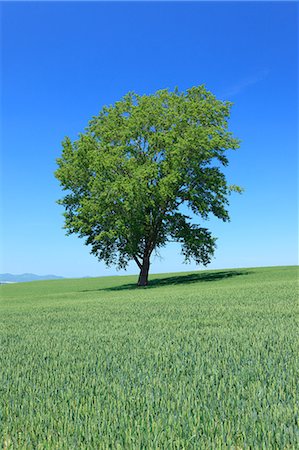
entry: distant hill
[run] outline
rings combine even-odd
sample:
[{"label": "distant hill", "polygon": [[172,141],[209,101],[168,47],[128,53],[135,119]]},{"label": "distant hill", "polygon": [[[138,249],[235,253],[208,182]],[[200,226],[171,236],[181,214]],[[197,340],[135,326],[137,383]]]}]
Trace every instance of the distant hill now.
[{"label": "distant hill", "polygon": [[15,275],[15,274],[6,273],[4,274],[0,274],[0,282],[1,284],[6,283],[25,282],[42,280],[61,279],[64,277],[53,275],[38,275],[30,273],[19,274]]}]

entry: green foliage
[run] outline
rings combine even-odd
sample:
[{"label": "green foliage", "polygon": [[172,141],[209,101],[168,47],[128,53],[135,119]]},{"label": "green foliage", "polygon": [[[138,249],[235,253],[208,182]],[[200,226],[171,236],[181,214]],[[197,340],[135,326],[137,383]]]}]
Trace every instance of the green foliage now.
[{"label": "green foliage", "polygon": [[228,186],[225,177],[220,168],[228,164],[226,150],[238,148],[239,142],[228,130],[228,120],[232,103],[219,101],[202,86],[190,88],[185,92],[162,90],[152,95],[140,95],[130,93],[110,107],[104,107],[98,116],[92,119],[85,133],[73,142],[68,138],[64,139],[62,156],[57,160],[58,166],[56,176],[67,193],[60,203],[65,209],[65,227],[69,233],[75,233],[84,238],[91,247],[91,252],[109,265],[116,264],[122,269],[133,258],[140,267],[145,257],[149,258],[152,252],[165,245],[168,240],[181,241],[183,254],[188,261],[191,257],[198,263],[208,264],[214,251],[216,241],[205,227],[191,223],[191,219],[180,211],[180,206],[184,205],[203,220],[211,214],[225,221],[229,220],[227,208],[230,191],[241,191],[237,186]]},{"label": "green foliage", "polygon": [[153,276],[150,287],[140,290],[134,287],[135,277],[110,277],[91,279],[48,281],[1,286],[0,323],[0,433],[3,449],[90,449],[195,449],[298,449],[298,267],[276,267]]}]

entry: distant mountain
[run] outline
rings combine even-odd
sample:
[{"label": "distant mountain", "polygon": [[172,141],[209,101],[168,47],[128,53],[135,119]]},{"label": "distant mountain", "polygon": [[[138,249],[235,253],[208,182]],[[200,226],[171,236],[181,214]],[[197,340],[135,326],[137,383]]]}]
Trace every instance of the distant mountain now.
[{"label": "distant mountain", "polygon": [[18,275],[7,273],[3,274],[0,274],[0,283],[6,283],[25,282],[43,280],[61,279],[64,277],[53,275],[38,275],[30,273],[20,274]]}]

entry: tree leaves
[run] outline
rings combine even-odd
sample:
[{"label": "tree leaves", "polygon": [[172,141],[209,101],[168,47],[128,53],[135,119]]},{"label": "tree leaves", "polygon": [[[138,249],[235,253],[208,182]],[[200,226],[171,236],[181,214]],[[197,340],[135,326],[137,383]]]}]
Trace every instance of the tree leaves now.
[{"label": "tree leaves", "polygon": [[234,185],[228,186],[220,167],[228,165],[227,150],[239,148],[239,142],[228,130],[228,120],[232,103],[220,101],[203,86],[197,86],[184,92],[161,90],[152,95],[140,95],[129,93],[112,106],[104,107],[100,113],[90,121],[85,133],[73,142],[67,137],[63,142],[62,156],[57,160],[58,168],[54,174],[67,194],[59,203],[65,207],[65,227],[69,233],[75,233],[86,239],[86,243],[91,246],[91,252],[109,265],[114,264],[124,268],[130,260],[150,256],[153,250],[165,245],[170,238],[182,242],[182,251],[186,260],[194,259],[198,263],[208,264],[214,252],[215,240],[207,229],[193,224],[188,218],[180,213],[180,206],[184,204],[203,220],[212,214],[224,221],[229,220],[227,208],[229,194],[233,191],[240,192],[241,188]]}]

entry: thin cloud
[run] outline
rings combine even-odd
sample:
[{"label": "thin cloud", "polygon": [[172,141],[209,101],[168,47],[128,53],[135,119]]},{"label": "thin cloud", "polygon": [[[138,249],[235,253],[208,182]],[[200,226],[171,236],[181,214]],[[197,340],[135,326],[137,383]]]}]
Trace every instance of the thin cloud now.
[{"label": "thin cloud", "polygon": [[268,70],[263,70],[263,71],[254,76],[248,77],[239,81],[239,82],[234,85],[233,85],[224,92],[223,96],[226,97],[231,97],[236,95],[248,88],[248,87],[256,84],[263,80],[268,76],[269,72]]}]

